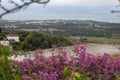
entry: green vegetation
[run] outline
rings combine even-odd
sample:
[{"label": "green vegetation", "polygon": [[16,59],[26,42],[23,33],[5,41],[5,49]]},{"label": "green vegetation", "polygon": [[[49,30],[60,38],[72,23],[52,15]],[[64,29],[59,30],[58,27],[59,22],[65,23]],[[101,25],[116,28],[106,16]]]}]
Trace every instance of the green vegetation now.
[{"label": "green vegetation", "polygon": [[[17,31],[19,32],[14,32],[14,33],[19,35],[20,37],[20,43],[11,43],[12,46],[15,51],[20,50],[27,51],[31,50],[30,51],[36,50],[40,48],[44,49],[49,48],[53,47],[52,46],[52,45],[61,46],[67,46],[72,45],[72,42],[67,39],[66,37],[60,36],[54,36],[46,35],[40,32],[29,32],[25,31],[27,32],[23,31]],[[4,39],[6,34],[9,34],[7,32],[5,33],[1,33],[0,36],[0,40],[3,40]]]},{"label": "green vegetation", "polygon": [[21,42],[22,43],[14,43],[13,46],[14,50],[21,50],[21,49],[25,51],[29,51],[30,50],[31,51],[36,50],[40,48],[44,49],[47,48],[51,48],[53,44],[57,46],[68,46],[73,44],[65,38],[64,37],[56,36],[51,36],[47,35],[37,32],[30,32],[27,36],[25,35],[26,36],[20,35],[23,37],[21,38],[20,36]]},{"label": "green vegetation", "polygon": [[24,31],[20,31],[15,33],[18,34],[20,37],[20,43],[12,43],[12,46],[14,50],[21,50],[22,48],[22,43],[24,43],[25,38],[31,33],[29,32],[25,31],[27,32]]},{"label": "green vegetation", "polygon": [[120,38],[112,38],[100,37],[84,37],[87,38],[87,42],[94,43],[99,43],[112,44],[120,44]]},{"label": "green vegetation", "polygon": [[116,79],[114,80],[120,80],[120,76],[116,76]]},{"label": "green vegetation", "polygon": [[[47,21],[48,20],[43,20],[44,23],[40,25],[38,24],[40,23],[34,23],[26,24],[24,23],[34,22],[34,21],[35,20],[31,21],[15,22],[3,21],[3,26],[7,24],[7,25],[11,25],[20,26],[16,28],[15,27],[14,32],[16,29],[16,31],[19,30],[17,31],[24,29],[28,29],[26,30],[33,29],[41,29],[39,30],[48,34],[58,35],[63,34],[66,36],[87,36],[94,37],[92,36],[97,37],[114,37],[114,35],[118,35],[119,36],[116,36],[120,38],[120,35],[117,34],[120,34],[120,26],[119,28],[120,23],[113,23],[101,22],[89,20],[49,20],[49,24]],[[14,31],[11,28],[10,29],[8,28],[4,30]],[[52,31],[48,29],[51,28],[53,29]],[[53,30],[55,29],[57,29],[57,30]]]},{"label": "green vegetation", "polygon": [[[83,69],[72,67],[65,67],[63,71],[63,75],[64,79],[62,80],[90,80],[87,76],[87,75]],[[75,71],[80,71],[78,72]]]},{"label": "green vegetation", "polygon": [[6,47],[0,46],[0,80],[21,80],[21,78],[17,69],[17,67],[15,68],[16,67],[13,68],[10,63],[10,59],[9,61],[8,57],[10,53],[10,51],[8,47]]},{"label": "green vegetation", "polygon": [[[16,43],[12,44],[14,50],[22,50],[26,51],[31,50],[35,50],[41,48],[45,49],[46,48],[51,48],[51,45],[54,44],[58,46],[63,45],[61,46],[66,46],[71,44],[70,41],[63,37],[57,36],[59,35],[63,35],[68,37],[71,36],[75,36],[80,37],[78,36],[83,36],[83,37],[84,38],[78,39],[72,39],[75,40],[87,43],[101,43],[120,44],[120,26],[119,28],[120,23],[113,23],[101,22],[89,20],[49,20],[49,23],[48,20],[42,20],[43,24],[39,25],[39,20],[38,23],[31,23],[35,21],[34,20],[32,21],[23,21],[17,22],[3,21],[2,25],[0,26],[11,25],[9,26],[14,25],[18,27],[14,28],[14,33],[16,33],[20,35],[20,43]],[[23,29],[27,29],[29,31],[30,28],[30,30],[39,29],[37,30],[39,31],[34,33],[22,31]],[[11,27],[3,29],[4,30],[7,32],[11,31],[12,32],[13,32],[13,28],[9,28]],[[0,40],[3,40],[4,37],[5,36],[0,34]],[[47,36],[51,34],[52,35],[58,35],[56,36]],[[47,35],[40,34],[43,33],[44,33]],[[40,30],[41,33],[39,33]],[[86,37],[84,37],[84,36],[88,36]],[[29,24],[26,24],[27,23]],[[39,43],[36,43],[37,42]]]},{"label": "green vegetation", "polygon": [[[109,44],[120,44],[120,38],[114,38],[100,37],[83,37],[84,41],[82,42],[89,43],[96,43]],[[80,40],[80,37],[71,37],[71,39],[73,39],[75,41]]]},{"label": "green vegetation", "polygon": [[10,51],[8,47],[0,46],[0,56],[6,55],[7,57],[9,55]]},{"label": "green vegetation", "polygon": [[0,40],[3,40],[5,36],[5,34],[4,33],[0,33]]},{"label": "green vegetation", "polygon": [[20,35],[20,41],[23,42],[30,32],[24,31],[18,31],[20,32],[15,32]]}]

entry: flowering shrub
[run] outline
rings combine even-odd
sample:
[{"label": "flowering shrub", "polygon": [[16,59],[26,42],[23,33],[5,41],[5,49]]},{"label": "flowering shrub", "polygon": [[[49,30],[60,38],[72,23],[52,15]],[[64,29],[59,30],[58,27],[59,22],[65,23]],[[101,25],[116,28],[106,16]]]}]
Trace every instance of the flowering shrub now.
[{"label": "flowering shrub", "polygon": [[[38,50],[35,54],[35,58],[34,60],[28,59],[26,59],[22,61],[15,61],[11,64],[14,66],[18,66],[19,67],[18,69],[21,73],[20,75],[22,76],[23,80],[70,80],[72,79],[69,79],[71,76],[71,74],[73,79],[75,76],[79,76],[81,75],[86,76],[88,80],[114,80],[119,78],[120,74],[120,58],[111,59],[108,54],[105,54],[101,56],[95,56],[86,52],[86,48],[82,45],[77,45],[75,48],[75,56],[70,56],[63,47],[56,48],[59,50],[59,54],[57,55],[53,55],[49,57],[46,57],[41,54],[43,54],[42,50]],[[69,74],[63,75],[66,71],[65,70],[66,67],[71,67],[75,69],[74,72],[76,74],[72,74],[70,73],[74,71],[71,69],[69,69]],[[79,69],[83,70],[85,74],[81,73]],[[78,80],[79,78],[76,78],[72,80],[74,80]],[[80,79],[83,80],[85,79]],[[79,77],[81,78],[83,77]],[[68,79],[66,79],[67,77]]]},{"label": "flowering shrub", "polygon": [[8,47],[0,46],[0,80],[21,80],[21,77],[18,70],[17,71],[17,66],[12,67],[11,63],[10,65],[10,60],[8,58],[10,51]]}]

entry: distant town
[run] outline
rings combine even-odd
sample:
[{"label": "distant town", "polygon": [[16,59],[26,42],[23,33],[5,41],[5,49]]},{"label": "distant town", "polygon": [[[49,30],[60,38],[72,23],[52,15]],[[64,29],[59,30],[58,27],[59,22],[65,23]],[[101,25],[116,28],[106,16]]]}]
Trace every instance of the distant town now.
[{"label": "distant town", "polygon": [[13,32],[20,31],[35,31],[42,32],[47,34],[56,35],[62,35],[60,34],[67,36],[87,36],[104,37],[120,37],[120,23],[113,23],[103,22],[88,20],[26,20],[22,21],[10,20],[11,21],[7,20],[3,20],[0,25],[0,27],[1,27],[3,31]]}]

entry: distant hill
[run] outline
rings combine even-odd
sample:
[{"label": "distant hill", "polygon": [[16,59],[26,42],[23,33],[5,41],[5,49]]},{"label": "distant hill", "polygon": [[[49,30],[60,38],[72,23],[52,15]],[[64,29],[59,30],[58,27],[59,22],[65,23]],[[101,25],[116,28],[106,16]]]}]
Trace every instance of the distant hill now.
[{"label": "distant hill", "polygon": [[[59,35],[63,34],[61,35],[72,36],[90,36],[105,37],[112,37],[112,35],[119,35],[120,33],[120,23],[115,23],[103,22],[88,20],[30,20],[22,21],[18,21],[12,20],[14,21],[3,20],[1,24],[0,25],[0,26],[4,26],[3,27],[10,25],[9,26],[13,25],[18,27],[16,27],[15,26],[14,31],[20,30],[24,30],[31,31],[30,29],[32,29],[34,32],[34,29],[40,29],[37,31],[45,32],[43,33],[55,35]],[[4,30],[8,30],[8,31],[10,30],[8,26],[7,28],[4,28]],[[13,28],[9,27],[12,29],[14,29]]]}]

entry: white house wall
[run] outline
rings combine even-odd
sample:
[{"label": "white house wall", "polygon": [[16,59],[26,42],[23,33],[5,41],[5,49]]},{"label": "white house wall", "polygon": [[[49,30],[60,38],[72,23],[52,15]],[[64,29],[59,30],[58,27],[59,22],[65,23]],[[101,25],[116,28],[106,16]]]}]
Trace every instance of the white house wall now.
[{"label": "white house wall", "polygon": [[9,46],[9,41],[0,41],[0,45],[5,46]]},{"label": "white house wall", "polygon": [[11,37],[7,36],[7,39],[10,40],[15,40],[15,42],[20,42],[19,37]]}]

